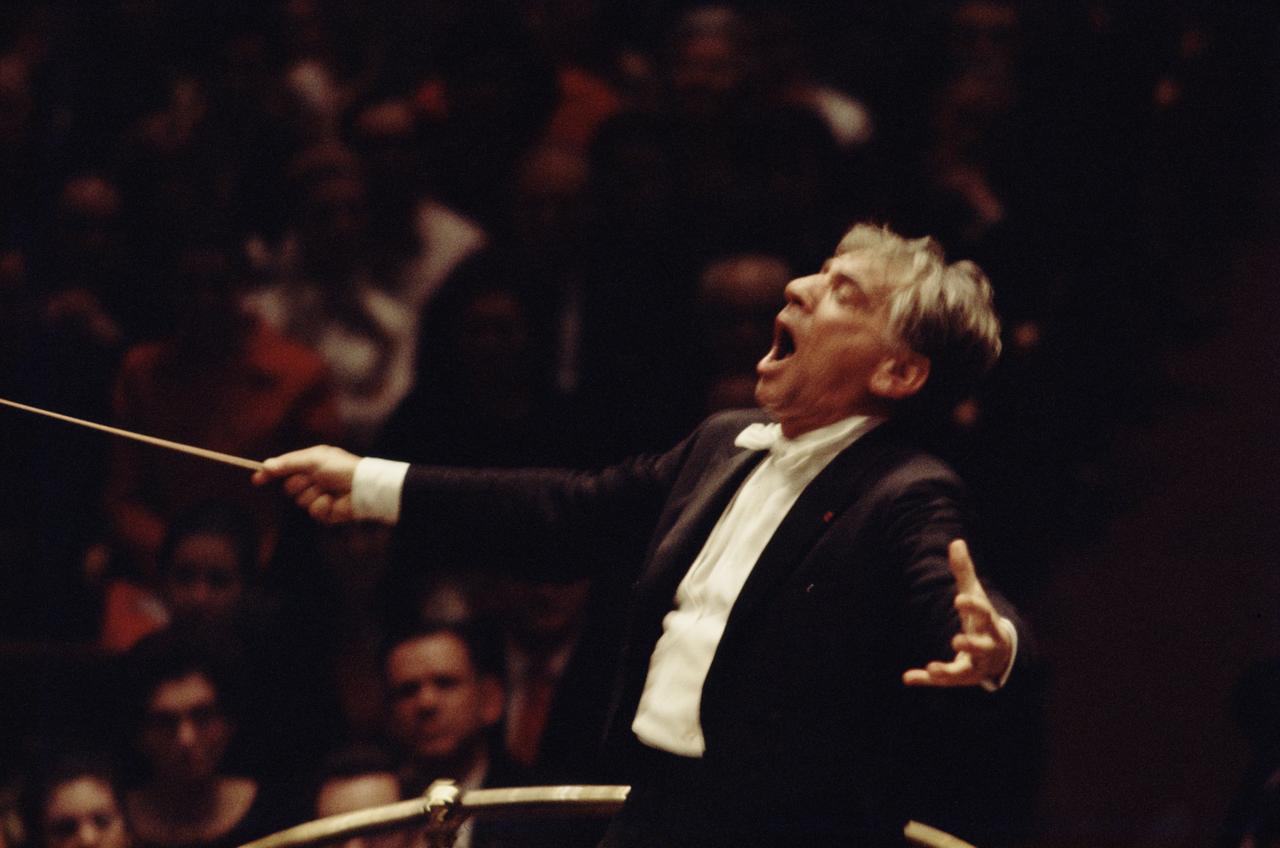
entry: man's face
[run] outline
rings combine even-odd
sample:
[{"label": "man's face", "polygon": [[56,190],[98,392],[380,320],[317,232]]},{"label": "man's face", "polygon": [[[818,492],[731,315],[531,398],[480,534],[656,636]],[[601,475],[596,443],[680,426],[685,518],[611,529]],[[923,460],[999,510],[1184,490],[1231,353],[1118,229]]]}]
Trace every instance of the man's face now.
[{"label": "man's face", "polygon": [[151,766],[154,779],[179,784],[204,781],[216,774],[232,733],[231,725],[218,706],[216,689],[203,673],[193,672],[183,677],[163,682],[157,687],[148,704],[140,737],[140,748]]},{"label": "man's face", "polygon": [[480,744],[484,731],[499,721],[503,706],[502,690],[498,680],[477,674],[465,644],[453,634],[443,633],[413,639],[398,646],[388,655],[386,669],[390,703],[390,734],[419,761],[424,763],[457,761],[468,757]]},{"label": "man's face", "polygon": [[791,438],[855,414],[883,414],[886,406],[872,378],[892,357],[897,347],[888,328],[888,290],[881,267],[865,253],[855,252],[832,257],[819,273],[791,281],[786,288],[787,303],[776,319],[773,347],[757,365],[756,401],[780,421],[784,434]]}]

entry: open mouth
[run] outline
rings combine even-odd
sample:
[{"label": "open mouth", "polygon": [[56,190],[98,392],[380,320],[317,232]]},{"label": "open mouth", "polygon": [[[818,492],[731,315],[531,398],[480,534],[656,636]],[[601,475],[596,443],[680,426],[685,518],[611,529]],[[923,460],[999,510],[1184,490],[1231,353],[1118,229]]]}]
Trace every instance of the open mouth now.
[{"label": "open mouth", "polygon": [[779,324],[775,333],[774,352],[774,359],[778,361],[783,360],[791,356],[795,351],[795,342],[793,336],[787,328]]}]

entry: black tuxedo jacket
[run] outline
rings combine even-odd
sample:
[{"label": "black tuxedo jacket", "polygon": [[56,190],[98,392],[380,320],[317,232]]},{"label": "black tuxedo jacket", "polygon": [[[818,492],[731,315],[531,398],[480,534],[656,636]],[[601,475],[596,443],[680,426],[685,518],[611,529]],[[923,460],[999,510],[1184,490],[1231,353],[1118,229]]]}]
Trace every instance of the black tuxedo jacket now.
[{"label": "black tuxedo jacket", "polygon": [[[953,655],[948,642],[959,628],[946,552],[951,539],[967,536],[964,485],[945,464],[913,447],[890,422],[874,430],[840,453],[802,493],[759,558],[731,613],[703,688],[700,718],[706,743],[707,809],[725,810],[725,819],[752,833],[805,834],[812,845],[829,837],[842,845],[898,840],[909,814],[911,775],[921,765],[912,741],[976,695],[907,689],[900,681],[903,670]],[[616,746],[635,744],[629,730],[664,615],[671,609],[676,588],[734,493],[765,452],[739,449],[733,439],[749,423],[768,420],[761,412],[730,412],[713,416],[673,450],[591,473],[546,470],[482,471],[412,467],[405,481],[400,525],[435,536],[440,544],[464,543],[477,557],[553,577],[586,561],[594,567],[637,567],[619,672],[616,677],[608,735]],[[638,567],[626,552],[645,550]]]}]

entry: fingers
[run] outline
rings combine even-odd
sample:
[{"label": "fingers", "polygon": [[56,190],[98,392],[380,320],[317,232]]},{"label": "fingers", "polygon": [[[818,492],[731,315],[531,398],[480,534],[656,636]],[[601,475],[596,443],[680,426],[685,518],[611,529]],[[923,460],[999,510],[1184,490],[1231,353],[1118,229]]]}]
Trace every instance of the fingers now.
[{"label": "fingers", "polygon": [[326,493],[321,493],[313,498],[304,507],[312,518],[323,524],[335,525],[353,521],[353,516],[351,498],[346,496],[336,497]]},{"label": "fingers", "polygon": [[956,596],[954,606],[960,617],[963,629],[965,633],[994,632],[999,615],[985,594],[977,595],[962,593]]},{"label": "fingers", "polygon": [[295,474],[284,481],[283,488],[286,493],[295,499],[305,491],[315,485],[315,481],[309,475]]},{"label": "fingers", "polygon": [[335,449],[321,445],[286,453],[263,461],[263,470],[255,473],[254,482],[264,482],[293,474],[314,473],[320,466],[327,452]]},{"label": "fingers", "polygon": [[977,577],[974,565],[966,543],[963,539],[954,539],[948,547],[948,557],[950,570],[956,581],[958,593],[985,594]]},{"label": "fingers", "polygon": [[349,493],[333,491],[322,482],[307,474],[294,474],[283,481],[282,488],[298,505],[319,522],[329,524],[345,523],[354,519],[352,499]]},{"label": "fingers", "polygon": [[[323,497],[327,498],[329,497],[323,488],[318,485],[311,483],[295,493],[291,491],[298,506],[308,511],[316,501]],[[309,482],[309,478],[291,477],[290,482],[301,479],[305,482]]]},{"label": "fingers", "polygon": [[993,636],[984,634],[980,635],[958,634],[951,639],[951,648],[958,653],[985,654],[996,650],[997,644],[996,640]]},{"label": "fingers", "polygon": [[942,687],[971,686],[980,683],[985,677],[974,665],[972,658],[968,653],[960,653],[950,662],[933,661],[920,669],[911,669],[903,673],[903,684],[910,686],[929,686]]},{"label": "fingers", "polygon": [[951,648],[957,653],[951,662],[934,661],[921,668],[911,669],[903,673],[903,684],[910,686],[972,686],[1000,678],[1012,660],[1012,645],[1000,626],[1002,618],[992,604],[977,577],[973,562],[964,539],[956,539],[948,547],[949,568],[958,586],[954,606],[960,616],[962,631],[951,639]]}]

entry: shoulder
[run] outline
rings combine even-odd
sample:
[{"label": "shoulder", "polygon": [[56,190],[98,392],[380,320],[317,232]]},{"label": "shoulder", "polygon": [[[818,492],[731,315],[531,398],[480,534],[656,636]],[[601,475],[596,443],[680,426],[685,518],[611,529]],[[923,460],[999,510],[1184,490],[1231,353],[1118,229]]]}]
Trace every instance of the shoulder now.
[{"label": "shoulder", "polygon": [[873,467],[869,492],[874,500],[893,502],[944,497],[955,501],[968,501],[968,494],[963,480],[951,465],[925,448],[890,422],[870,434],[853,447],[865,450]]},{"label": "shoulder", "polygon": [[704,439],[727,439],[731,442],[746,427],[755,423],[770,423],[773,419],[765,412],[758,409],[735,409],[714,413],[703,421],[694,432],[694,437]]}]

